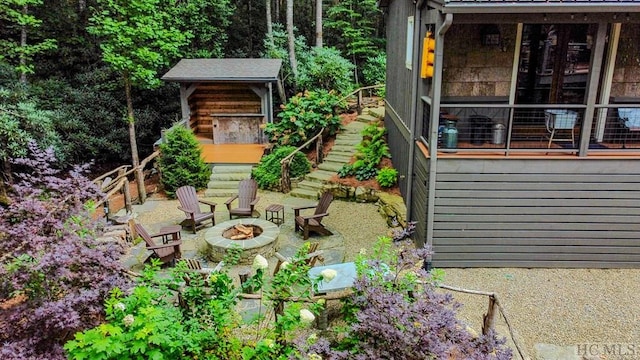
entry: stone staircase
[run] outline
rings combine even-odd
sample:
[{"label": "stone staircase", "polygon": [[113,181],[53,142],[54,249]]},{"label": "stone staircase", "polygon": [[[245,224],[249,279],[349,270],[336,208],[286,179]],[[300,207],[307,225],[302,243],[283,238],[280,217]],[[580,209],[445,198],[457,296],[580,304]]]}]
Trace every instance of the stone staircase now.
[{"label": "stone staircase", "polygon": [[238,194],[238,185],[240,181],[251,177],[252,165],[215,165],[212,169],[212,173],[205,194],[206,197],[229,197]]},{"label": "stone staircase", "polygon": [[356,120],[346,125],[343,131],[338,134],[334,144],[330,151],[324,159],[323,163],[319,164],[316,170],[305,176],[304,180],[298,183],[296,187],[290,192],[290,196],[312,199],[318,199],[319,195],[323,190],[324,185],[330,182],[331,177],[333,177],[342,166],[349,163],[352,157],[356,152],[356,146],[361,142],[362,138],[361,132],[367,126],[373,122],[379,121],[384,119],[384,107],[377,107],[375,108],[365,108],[362,114],[357,117]]}]

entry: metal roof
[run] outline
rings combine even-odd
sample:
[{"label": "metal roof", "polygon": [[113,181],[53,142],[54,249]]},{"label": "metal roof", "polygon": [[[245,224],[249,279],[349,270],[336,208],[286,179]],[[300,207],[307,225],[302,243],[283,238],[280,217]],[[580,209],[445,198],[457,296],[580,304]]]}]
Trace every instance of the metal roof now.
[{"label": "metal roof", "polygon": [[276,82],[277,78],[282,62],[280,59],[250,59],[229,58],[225,59],[182,59],[162,77],[162,80],[180,82],[209,81],[223,81]]},{"label": "metal roof", "polygon": [[640,0],[431,0],[431,2],[440,4],[446,12],[459,13],[557,13],[582,12],[588,13],[601,12],[629,12],[640,13]]}]

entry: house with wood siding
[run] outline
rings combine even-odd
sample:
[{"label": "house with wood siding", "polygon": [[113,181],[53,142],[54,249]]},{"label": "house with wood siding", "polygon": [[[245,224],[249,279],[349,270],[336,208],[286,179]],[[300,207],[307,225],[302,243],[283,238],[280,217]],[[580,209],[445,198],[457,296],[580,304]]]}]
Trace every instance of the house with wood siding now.
[{"label": "house with wood siding", "polygon": [[620,268],[640,266],[640,1],[570,0],[543,1],[461,0],[381,0],[380,5],[385,14],[387,34],[386,126],[394,165],[400,173],[400,185],[411,220],[417,221],[416,243],[433,245],[433,265],[440,267],[567,267]]}]

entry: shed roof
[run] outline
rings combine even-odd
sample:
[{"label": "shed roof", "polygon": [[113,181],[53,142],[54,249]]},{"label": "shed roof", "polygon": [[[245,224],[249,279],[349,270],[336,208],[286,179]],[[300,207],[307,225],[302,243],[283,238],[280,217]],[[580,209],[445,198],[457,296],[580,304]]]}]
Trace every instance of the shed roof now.
[{"label": "shed roof", "polygon": [[464,13],[472,12],[481,13],[556,13],[581,12],[593,13],[594,12],[640,12],[640,0],[431,0],[432,2],[441,4],[443,8],[453,13],[457,12]]},{"label": "shed roof", "polygon": [[282,62],[280,59],[253,59],[227,58],[225,59],[182,59],[162,77],[162,80],[180,82],[209,81],[238,81],[261,82],[276,82],[277,78]]}]

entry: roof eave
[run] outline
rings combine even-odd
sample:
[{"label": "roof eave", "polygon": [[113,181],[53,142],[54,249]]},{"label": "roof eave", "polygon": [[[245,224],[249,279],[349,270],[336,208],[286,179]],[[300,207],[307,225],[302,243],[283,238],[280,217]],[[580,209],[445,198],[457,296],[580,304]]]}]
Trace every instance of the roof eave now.
[{"label": "roof eave", "polygon": [[595,13],[640,12],[640,7],[638,4],[616,3],[552,3],[547,2],[541,3],[530,2],[514,3],[489,3],[485,2],[469,3],[457,3],[448,2],[446,3],[436,2],[440,10],[445,13],[502,14],[533,13],[574,13],[578,12],[583,13]]},{"label": "roof eave", "polygon": [[213,78],[209,78],[201,77],[203,78],[193,77],[168,77],[164,76],[160,79],[164,81],[177,82],[245,82],[260,83],[273,82],[277,82],[277,77],[271,78],[273,77],[258,78],[254,77],[246,78],[237,78],[239,77],[227,78],[219,77]]}]

